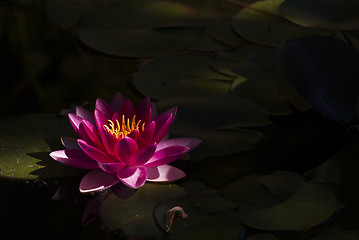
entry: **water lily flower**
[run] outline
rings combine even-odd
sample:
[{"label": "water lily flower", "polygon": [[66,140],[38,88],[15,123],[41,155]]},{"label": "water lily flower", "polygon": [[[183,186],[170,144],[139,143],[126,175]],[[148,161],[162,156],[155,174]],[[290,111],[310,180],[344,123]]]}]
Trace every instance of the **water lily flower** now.
[{"label": "water lily flower", "polygon": [[123,97],[120,93],[116,93],[110,105],[101,99],[97,99],[94,114],[81,107],[76,107],[76,114],[68,114],[70,122],[80,139],[63,137],[62,142],[66,149],[51,152],[50,156],[57,161],[72,167],[91,170],[81,179],[80,192],[92,192],[102,190],[121,182],[131,188],[136,189],[144,185],[146,181],[161,182],[174,181],[186,177],[184,172],[168,164],[190,151],[200,143],[200,139],[188,138],[181,138],[165,139],[176,116],[177,107],[172,108],[157,116],[155,107],[148,96],[135,108],[131,102]]}]

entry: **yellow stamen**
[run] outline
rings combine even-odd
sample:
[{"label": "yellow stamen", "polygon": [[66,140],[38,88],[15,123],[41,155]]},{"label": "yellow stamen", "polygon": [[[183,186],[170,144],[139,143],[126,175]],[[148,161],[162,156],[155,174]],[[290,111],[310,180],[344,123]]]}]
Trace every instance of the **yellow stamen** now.
[{"label": "yellow stamen", "polygon": [[[135,130],[140,131],[139,128],[141,120],[140,119],[137,123],[136,120],[136,115],[133,116],[131,122],[129,118],[128,117],[125,121],[125,117],[126,116],[122,115],[121,124],[116,118],[116,126],[115,124],[112,120],[108,120],[108,125],[104,125],[105,129],[110,133],[116,137],[117,139],[121,139],[125,137]],[[142,123],[141,131],[145,131],[144,130],[145,123]]]}]

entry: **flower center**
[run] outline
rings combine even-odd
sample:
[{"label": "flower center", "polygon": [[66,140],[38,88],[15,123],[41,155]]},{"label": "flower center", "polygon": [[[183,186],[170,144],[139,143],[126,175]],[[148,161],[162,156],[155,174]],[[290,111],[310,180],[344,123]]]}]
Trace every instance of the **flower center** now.
[{"label": "flower center", "polygon": [[[139,131],[139,128],[141,120],[139,120],[136,124],[136,115],[133,116],[131,122],[129,118],[125,121],[125,117],[126,116],[122,115],[121,125],[117,118],[115,124],[113,121],[109,120],[108,119],[109,124],[104,126],[107,131],[113,135],[118,139],[120,138],[121,139],[125,137],[131,133],[132,131],[137,130]],[[141,129],[143,132],[145,124],[145,123],[142,123]]]}]

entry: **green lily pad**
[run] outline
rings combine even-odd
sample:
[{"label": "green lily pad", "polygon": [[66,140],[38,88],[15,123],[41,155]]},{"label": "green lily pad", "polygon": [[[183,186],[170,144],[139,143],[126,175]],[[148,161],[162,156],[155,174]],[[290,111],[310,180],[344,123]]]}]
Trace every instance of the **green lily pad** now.
[{"label": "green lily pad", "polygon": [[261,106],[271,115],[288,115],[292,112],[290,107],[287,101],[281,94],[275,86],[271,80],[263,78],[259,80],[260,79],[254,79],[250,80],[242,77],[239,77],[233,82],[232,87],[232,93],[238,96],[246,98],[251,100]]},{"label": "green lily pad", "polygon": [[175,97],[164,99],[156,104],[160,110],[167,109],[172,106],[178,106],[178,112],[175,123],[179,123],[191,126],[213,129],[224,129],[244,127],[252,127],[269,125],[272,123],[269,119],[267,112],[260,106],[246,99],[240,97],[227,94],[226,95],[206,94],[199,94],[192,94],[180,95]]},{"label": "green lily pad", "polygon": [[234,94],[251,100],[260,105],[270,113],[278,115],[283,114],[290,114],[291,110],[287,102],[288,101],[300,110],[306,110],[311,107],[298,96],[298,95],[286,82],[282,80],[277,70],[275,62],[275,50],[271,48],[251,45],[244,45],[232,51],[221,51],[217,52],[211,57],[210,64],[214,69],[220,72],[237,78],[232,82],[231,90]]},{"label": "green lily pad", "polygon": [[133,81],[134,86],[143,94],[150,96],[155,99],[162,99],[188,93],[228,93],[232,78],[219,73],[213,70],[208,66],[209,56],[200,54],[185,54],[176,54],[157,58],[144,64],[134,76]]},{"label": "green lily pad", "polygon": [[131,1],[125,0],[104,7],[95,9],[84,16],[81,20],[78,35],[79,39],[87,46],[103,53],[117,56],[128,57],[144,57],[160,55],[179,50],[191,44],[199,35],[202,25],[198,16],[192,9],[173,3],[162,1],[157,1],[137,0]]},{"label": "green lily pad", "polygon": [[[198,51],[210,51],[227,50],[234,47],[238,47],[243,41],[233,31],[231,27],[231,18],[234,13],[232,13],[234,10],[230,11],[223,9],[206,8],[202,9],[201,6],[198,10],[200,16],[203,21],[205,28],[201,36],[196,42],[187,49]],[[218,2],[224,4],[226,2]]]},{"label": "green lily pad", "polygon": [[224,196],[236,203],[241,214],[241,222],[246,225],[255,228],[263,230],[278,231],[306,230],[322,222],[328,218],[334,213],[337,203],[337,201],[331,189],[324,185],[320,184],[306,182],[304,178],[297,174],[288,172],[277,172],[270,175],[259,177],[248,177],[240,180],[227,187],[224,191]]},{"label": "green lily pad", "polygon": [[262,138],[262,134],[256,131],[243,129],[240,127],[249,127],[262,126],[271,124],[265,111],[257,105],[245,99],[229,95],[204,95],[190,94],[162,100],[156,105],[161,109],[166,109],[172,106],[178,106],[178,113],[170,132],[171,136],[176,137],[193,137],[201,139],[202,143],[190,154],[193,156],[203,157],[214,156],[221,156],[243,151],[249,151],[257,141]]},{"label": "green lily pad", "polygon": [[156,206],[159,202],[179,197],[185,195],[185,189],[182,187],[174,184],[168,185],[146,183],[144,186],[138,189],[134,195],[127,199],[122,199],[112,192],[101,204],[99,208],[99,212],[100,218],[105,226],[110,230],[120,230],[129,237],[143,237],[160,238],[165,234],[156,224],[153,216],[153,212]]},{"label": "green lily pad", "polygon": [[278,12],[278,8],[284,0],[267,0],[255,3],[251,5],[251,8],[246,8],[241,11],[234,17],[232,22],[235,32],[245,39],[255,43],[262,44],[267,46],[278,47],[282,42],[300,37],[314,35],[332,35],[333,31],[318,29],[306,28],[292,23],[281,16]]},{"label": "green lily pad", "polygon": [[283,16],[289,20],[294,23],[305,27],[324,28],[336,30],[351,30],[359,28],[359,15],[358,17],[359,2],[356,0],[344,0],[340,1],[340,5],[337,0],[286,0],[279,6],[279,11]]},{"label": "green lily pad", "polygon": [[324,163],[316,168],[306,173],[307,177],[314,180],[328,183],[332,185],[341,202],[345,207],[344,211],[341,213],[340,218],[341,224],[353,229],[357,228],[357,223],[359,219],[358,213],[359,209],[358,203],[359,197],[356,191],[353,191],[359,183],[359,177],[356,170],[359,168],[359,164],[357,160],[359,156],[359,146],[357,143],[349,146],[345,146],[334,155],[334,156]]},{"label": "green lily pad", "polygon": [[57,24],[64,25],[71,25],[76,24],[79,19],[89,11],[97,7],[108,5],[112,3],[117,1],[117,2],[122,0],[44,0],[43,3],[43,8],[48,18],[53,22]]},{"label": "green lily pad", "polygon": [[[225,199],[212,190],[207,190],[180,198],[164,202],[158,205],[154,214],[157,222],[163,229],[168,231],[169,235],[167,239],[200,239],[204,238],[209,239],[217,239],[221,238],[226,239],[237,239],[243,229],[239,221],[239,215],[234,211],[228,211],[237,207],[233,203]],[[182,218],[175,215],[171,225],[169,227],[167,212],[175,208],[180,209],[186,214],[187,218]]]},{"label": "green lily pad", "polygon": [[183,125],[175,124],[171,130],[171,136],[176,137],[190,137],[197,138],[202,140],[201,144],[194,150],[189,154],[195,158],[202,159],[208,157],[215,157],[227,155],[251,150],[256,142],[258,142],[263,136],[260,132],[244,129],[216,130],[208,128],[194,127]]},{"label": "green lily pad", "polygon": [[57,162],[48,155],[53,150],[62,149],[60,136],[73,136],[74,132],[68,120],[64,117],[50,116],[31,116],[0,121],[0,177],[19,179],[42,179],[63,177],[72,175],[79,172],[79,169],[72,168]]}]

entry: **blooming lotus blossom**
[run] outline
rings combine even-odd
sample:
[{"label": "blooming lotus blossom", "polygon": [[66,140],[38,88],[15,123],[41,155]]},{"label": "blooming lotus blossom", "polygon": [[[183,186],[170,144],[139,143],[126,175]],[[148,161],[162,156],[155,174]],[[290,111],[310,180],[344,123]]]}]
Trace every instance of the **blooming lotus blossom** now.
[{"label": "blooming lotus blossom", "polygon": [[172,108],[157,116],[155,109],[148,96],[135,108],[131,102],[123,97],[120,93],[116,93],[110,105],[101,99],[97,99],[94,114],[80,107],[76,107],[76,114],[70,113],[68,118],[80,139],[74,139],[63,136],[62,141],[66,149],[52,152],[50,156],[57,161],[72,167],[91,170],[83,178],[80,184],[80,192],[91,192],[105,189],[121,182],[131,188],[136,189],[144,185],[146,181],[159,182],[174,181],[186,177],[184,172],[168,164],[187,153],[199,144],[200,140],[192,138],[183,138],[165,139],[176,116],[177,108]]}]

